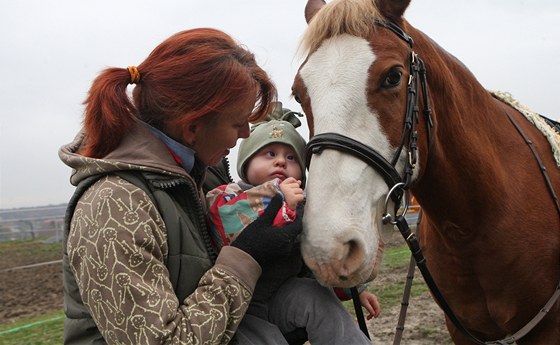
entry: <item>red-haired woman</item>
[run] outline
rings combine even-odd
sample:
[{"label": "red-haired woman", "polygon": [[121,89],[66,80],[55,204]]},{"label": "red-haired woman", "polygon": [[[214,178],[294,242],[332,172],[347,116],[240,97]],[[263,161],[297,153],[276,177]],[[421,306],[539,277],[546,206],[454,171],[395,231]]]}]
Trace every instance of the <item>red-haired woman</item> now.
[{"label": "red-haired woman", "polygon": [[[78,187],[68,206],[64,247],[65,344],[101,343],[140,344],[182,343],[195,344],[229,344],[245,313],[263,265],[281,261],[299,249],[296,238],[301,230],[301,220],[283,228],[272,227],[267,217],[250,225],[237,240],[216,254],[208,232],[202,187],[209,167],[220,163],[238,139],[249,136],[249,121],[259,120],[266,115],[276,97],[276,89],[267,75],[256,63],[253,55],[223,32],[212,29],[194,29],[175,34],[157,46],[143,63],[137,66],[105,69],[94,81],[87,97],[83,128],[73,142],[62,147],[59,152],[62,161],[73,169],[71,183]],[[272,216],[281,205],[280,200],[273,200],[277,207],[269,207]],[[127,94],[127,84],[135,84],[131,100]],[[273,331],[269,337],[282,337]]]}]

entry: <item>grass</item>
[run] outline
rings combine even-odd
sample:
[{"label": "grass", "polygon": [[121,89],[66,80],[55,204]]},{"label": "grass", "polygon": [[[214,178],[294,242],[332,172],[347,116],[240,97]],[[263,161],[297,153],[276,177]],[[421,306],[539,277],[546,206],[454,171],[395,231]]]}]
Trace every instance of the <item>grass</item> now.
[{"label": "grass", "polygon": [[381,269],[382,272],[399,268],[407,266],[410,260],[410,251],[406,244],[401,246],[386,248],[383,258]]},{"label": "grass", "polygon": [[[400,246],[387,249],[385,253],[379,275],[382,276],[385,272],[404,267],[408,267],[410,260],[410,249],[405,245]],[[373,292],[377,294],[381,305],[387,308],[401,303],[404,287],[406,280],[406,274],[403,274],[402,279],[398,283],[388,284],[384,284],[380,286],[376,286],[374,290],[370,289]],[[423,294],[429,290],[426,284],[422,280],[416,279],[413,282],[411,290],[411,297],[415,297]]]},{"label": "grass", "polygon": [[[29,345],[57,345],[63,343],[63,310],[52,311],[52,313],[35,317],[25,318],[13,324],[0,324],[0,345],[10,345],[14,344]],[[376,294],[383,308],[387,308],[399,304],[401,300],[406,277],[403,275],[401,282],[390,284],[385,284],[368,288]],[[410,252],[406,246],[400,246],[386,249],[380,274],[398,268],[407,267],[410,259]],[[4,243],[0,243],[0,252],[16,255],[19,250],[33,250],[33,242],[22,241],[16,242]],[[60,244],[42,244],[37,248],[42,248],[37,255],[49,260],[55,254],[60,253],[61,248]],[[413,283],[411,295],[418,296],[429,290],[424,283],[416,279]],[[343,302],[351,314],[355,315],[352,301]]]},{"label": "grass", "polygon": [[25,318],[15,323],[9,324],[0,324],[0,345],[11,345],[15,344],[22,345],[58,345],[63,343],[63,320],[64,314],[62,310],[58,310],[48,314],[29,318]]},{"label": "grass", "polygon": [[[4,323],[0,324],[0,345],[33,345],[37,344],[46,345],[58,345],[63,343],[63,310],[53,310],[52,312],[38,316],[22,318],[13,323]],[[62,255],[62,243],[43,243],[38,240],[23,240],[19,241],[6,241],[0,242],[0,269],[4,269],[36,263],[52,261],[61,259]],[[9,306],[0,306],[0,308],[9,308]]]},{"label": "grass", "polygon": [[[388,308],[401,303],[406,278],[406,274],[402,274],[402,280],[396,283],[370,284],[368,290],[376,294],[383,309]],[[410,260],[410,251],[406,245],[396,247],[386,248],[379,274],[379,276],[383,276],[384,272],[388,272],[392,270],[401,268],[408,267]],[[411,292],[411,297],[413,297],[421,295],[428,291],[428,288],[423,281],[416,279],[413,282]],[[345,301],[344,305],[353,316],[355,313],[352,301]]]},{"label": "grass", "polygon": [[62,258],[62,243],[43,243],[39,241],[25,240],[21,240],[19,241],[4,241],[0,242],[0,257],[4,259],[0,261],[0,269],[4,269],[11,268],[16,263],[16,265],[21,266],[41,262],[57,260]]}]

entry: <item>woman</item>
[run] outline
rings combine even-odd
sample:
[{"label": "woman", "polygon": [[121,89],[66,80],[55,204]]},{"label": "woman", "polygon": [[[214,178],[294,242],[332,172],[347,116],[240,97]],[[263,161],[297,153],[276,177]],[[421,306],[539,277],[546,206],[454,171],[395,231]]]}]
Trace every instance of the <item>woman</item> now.
[{"label": "woman", "polygon": [[[247,308],[263,265],[282,260],[299,249],[296,238],[301,230],[301,216],[294,223],[278,230],[266,221],[254,222],[229,246],[216,254],[211,246],[205,216],[204,195],[201,189],[208,167],[220,163],[239,138],[249,136],[249,122],[263,119],[276,97],[276,89],[266,74],[256,63],[253,55],[224,33],[213,29],[194,29],[175,34],[156,47],[144,62],[136,67],[105,69],[93,82],[86,101],[83,128],[73,142],[61,148],[59,154],[63,162],[73,169],[71,184],[78,186],[67,210],[64,259],[65,343],[125,343],[130,344],[199,343],[225,344],[230,342]],[[134,84],[132,103],[126,94],[128,83]],[[276,212],[282,203],[275,199],[270,213]]]}]

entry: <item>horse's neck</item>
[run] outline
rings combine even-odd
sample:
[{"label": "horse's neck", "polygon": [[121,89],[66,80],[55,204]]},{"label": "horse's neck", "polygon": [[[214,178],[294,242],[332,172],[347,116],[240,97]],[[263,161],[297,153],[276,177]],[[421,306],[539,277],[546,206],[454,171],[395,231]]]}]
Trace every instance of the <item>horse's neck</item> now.
[{"label": "horse's neck", "polygon": [[494,100],[490,93],[484,89],[468,69],[452,56],[437,46],[430,46],[429,49],[418,51],[419,56],[425,61],[428,72],[427,77],[435,127],[429,149],[425,147],[427,154],[420,183],[415,192],[419,200],[423,199],[435,208],[450,210],[446,214],[451,218],[456,210],[476,207],[481,214],[494,207],[498,207],[499,198],[489,197],[488,193],[499,195],[506,187],[501,179],[500,152],[496,149],[508,140],[502,130],[507,124],[507,119],[500,104]]}]

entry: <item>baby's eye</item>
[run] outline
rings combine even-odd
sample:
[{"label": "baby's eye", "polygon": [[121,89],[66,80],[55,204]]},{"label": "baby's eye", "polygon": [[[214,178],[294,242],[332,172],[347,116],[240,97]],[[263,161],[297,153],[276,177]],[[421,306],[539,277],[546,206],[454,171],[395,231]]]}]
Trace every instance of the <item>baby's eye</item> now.
[{"label": "baby's eye", "polygon": [[294,155],[288,155],[287,158],[288,160],[292,161],[296,159]]},{"label": "baby's eye", "polygon": [[266,155],[271,157],[275,157],[276,155],[274,151],[268,151],[267,150]]}]

